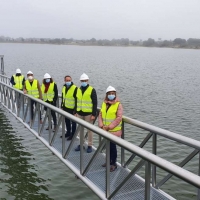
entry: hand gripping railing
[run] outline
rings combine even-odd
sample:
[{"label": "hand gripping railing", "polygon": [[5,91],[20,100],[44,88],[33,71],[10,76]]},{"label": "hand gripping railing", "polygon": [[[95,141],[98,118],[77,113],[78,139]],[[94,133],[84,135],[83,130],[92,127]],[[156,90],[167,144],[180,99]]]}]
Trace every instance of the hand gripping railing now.
[{"label": "hand gripping railing", "polygon": [[[40,100],[34,98],[28,95],[24,95],[21,91],[15,89],[1,81],[0,84],[0,91],[1,103],[15,115],[17,119],[24,123],[29,130],[33,133],[71,169],[78,176],[102,199],[110,199],[116,195],[117,193],[130,178],[137,173],[140,168],[145,164],[145,199],[150,199],[151,175],[152,170],[152,186],[157,188],[169,178],[169,176],[173,175],[191,184],[199,189],[200,187],[200,177],[176,165],[171,163],[124,140],[107,133],[107,132],[76,117]],[[109,163],[110,157],[109,141],[114,142],[124,150],[132,153],[132,155],[124,165],[127,166],[136,154],[141,160],[123,181],[116,187],[114,191],[110,191],[110,180]],[[128,123],[146,130],[150,131],[150,134],[140,146],[144,146],[144,145],[152,135],[153,137],[153,153],[156,154],[156,136],[157,134],[189,146],[195,148],[195,151],[185,160],[181,163],[183,164],[199,152],[200,146],[200,142],[150,125],[123,116],[123,123]],[[64,138],[65,130],[65,117],[66,117],[76,122],[79,126],[76,131],[75,136],[76,136],[80,130],[80,144],[81,148],[80,155],[80,173],[71,165],[66,160],[68,157],[76,138],[74,137],[67,149],[65,146],[65,136]],[[85,178],[88,172],[95,160],[98,154],[103,148],[106,144],[106,158],[107,162],[106,171],[106,185],[105,196],[98,188],[93,185]],[[83,149],[83,136],[84,128],[90,129],[104,139],[100,141],[99,145],[86,167],[83,164],[84,160]],[[44,125],[47,119],[51,122],[51,116],[50,114],[51,110],[55,111],[59,117],[57,129],[52,136],[52,130],[49,122],[49,138],[48,142],[42,138]],[[62,156],[52,147],[60,125],[62,128]],[[37,104],[32,123],[29,126],[26,122],[28,111],[30,108],[31,99],[37,102]],[[155,183],[156,173],[155,167],[161,168],[170,174],[160,183],[156,185]],[[42,126],[39,122],[40,116],[40,107],[46,106],[48,109],[45,115]],[[32,128],[32,127],[36,119],[36,115],[38,115],[38,128],[36,133]],[[25,109],[24,107],[24,99],[29,100]],[[17,100],[19,97],[20,101],[20,105]],[[19,116],[21,112],[23,116]]]}]

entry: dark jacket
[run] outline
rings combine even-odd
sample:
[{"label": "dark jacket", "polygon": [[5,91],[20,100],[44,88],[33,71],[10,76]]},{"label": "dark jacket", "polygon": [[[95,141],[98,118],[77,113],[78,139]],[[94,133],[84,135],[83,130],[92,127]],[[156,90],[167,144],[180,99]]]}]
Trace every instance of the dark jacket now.
[{"label": "dark jacket", "polygon": [[[78,90],[77,86],[74,91],[73,98],[74,96],[75,102],[75,107],[73,109],[67,108],[64,106],[63,101],[63,94],[62,92],[61,104],[61,108],[65,111],[71,114],[76,114],[77,102],[77,88]],[[73,83],[73,81],[69,87],[67,87],[65,83],[63,86],[64,88],[65,86],[65,95],[72,85],[74,85]]]},{"label": "dark jacket", "polygon": [[[93,88],[91,95],[92,103],[93,104],[92,113],[88,112],[84,112],[81,110],[82,111],[77,111],[77,114],[81,116],[86,116],[92,114],[94,116],[96,116],[97,112],[97,97],[96,90]],[[89,86],[89,83],[86,87],[82,87],[82,85],[80,88],[82,92],[83,95],[84,93]]]},{"label": "dark jacket", "polygon": [[[14,75],[13,75],[10,80],[10,83],[13,85],[17,84],[14,82]],[[24,86],[25,82],[25,76],[22,81],[22,85]],[[17,73],[16,76],[21,76],[21,74]]]}]

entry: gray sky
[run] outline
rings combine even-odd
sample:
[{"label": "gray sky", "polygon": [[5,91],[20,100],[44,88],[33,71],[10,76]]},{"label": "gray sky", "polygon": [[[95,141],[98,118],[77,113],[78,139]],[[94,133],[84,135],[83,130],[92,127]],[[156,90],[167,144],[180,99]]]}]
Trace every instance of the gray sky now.
[{"label": "gray sky", "polygon": [[97,39],[113,39],[128,38],[132,40],[145,40],[149,38],[158,39],[158,38],[167,39],[174,39],[178,37],[186,39],[191,38],[200,38],[200,0],[0,0],[0,35],[8,36],[16,38],[20,36],[26,38],[30,37],[49,38],[63,38],[86,39],[96,38]]}]

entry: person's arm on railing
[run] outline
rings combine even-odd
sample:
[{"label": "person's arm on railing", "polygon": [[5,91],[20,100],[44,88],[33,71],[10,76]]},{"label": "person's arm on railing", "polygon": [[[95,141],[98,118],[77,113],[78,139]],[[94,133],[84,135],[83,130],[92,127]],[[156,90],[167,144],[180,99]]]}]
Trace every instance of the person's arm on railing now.
[{"label": "person's arm on railing", "polygon": [[24,94],[27,94],[26,84],[24,84],[23,90]]}]

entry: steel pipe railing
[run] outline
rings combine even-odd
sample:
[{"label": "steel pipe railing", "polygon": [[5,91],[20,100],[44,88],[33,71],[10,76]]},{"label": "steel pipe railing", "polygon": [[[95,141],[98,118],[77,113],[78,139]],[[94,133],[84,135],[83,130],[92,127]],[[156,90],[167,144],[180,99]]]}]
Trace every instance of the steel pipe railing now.
[{"label": "steel pipe railing", "polygon": [[[156,167],[159,167],[168,172],[198,188],[198,193],[199,195],[200,181],[200,177],[176,165],[156,156],[157,148],[157,135],[159,135],[181,143],[191,147],[195,148],[196,151],[190,155],[183,161],[181,166],[183,165],[193,158],[199,152],[200,148],[200,142],[195,140],[151,125],[123,116],[123,123],[127,123],[151,132],[149,136],[141,144],[141,148],[148,141],[149,137],[153,135],[153,147],[152,145],[153,154],[142,149],[120,138],[116,137],[111,134],[107,134],[107,132],[68,113],[56,107],[46,103],[41,100],[32,97],[28,95],[25,95],[20,91],[13,88],[7,84],[1,81],[0,83],[1,103],[6,107],[13,112],[20,121],[24,122],[26,119],[27,113],[31,106],[31,99],[38,103],[37,104],[36,109],[33,120],[35,120],[36,113],[37,111],[39,121],[40,106],[45,106],[49,109],[45,117],[50,116],[51,110],[55,111],[59,115],[61,119],[62,129],[62,154],[63,158],[67,157],[68,150],[65,149],[65,117],[69,118],[75,122],[80,125],[80,149],[81,147],[80,156],[80,173],[85,176],[87,173],[93,161],[93,160],[88,164],[86,169],[84,171],[83,146],[83,139],[84,127],[92,131],[97,134],[101,137],[106,139],[106,158],[107,162],[106,171],[106,197],[109,198],[113,197],[116,193],[116,190],[111,194],[109,187],[110,178],[109,167],[110,166],[109,159],[109,147],[110,141],[115,143],[122,148],[122,154],[126,150],[130,152],[134,155],[136,155],[142,158],[141,163],[137,165],[131,173],[132,175],[135,174],[139,167],[141,167],[145,162],[145,178],[146,182],[145,187],[145,199],[148,199],[149,191],[151,169],[152,167],[152,185],[157,188],[161,183],[156,184]],[[22,120],[19,119],[18,105],[16,109],[16,100],[13,96],[14,92],[20,94],[22,99],[27,98],[28,102],[25,112],[23,112]],[[53,141],[54,136],[51,138],[51,129],[50,127],[49,136],[49,146],[51,146]],[[40,138],[42,133],[41,132],[40,124],[38,122],[38,137]],[[163,182],[166,182],[167,178],[165,178]],[[19,109],[24,106],[21,104]],[[97,150],[99,151],[103,148],[102,147]],[[124,156],[122,159],[124,165]],[[32,122],[29,129],[31,130]],[[168,175],[169,179],[172,175]],[[121,182],[121,186],[123,185]],[[118,190],[121,188],[117,188]]]}]

